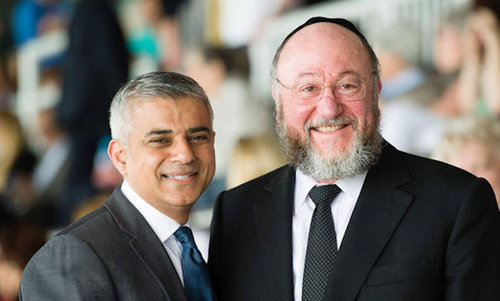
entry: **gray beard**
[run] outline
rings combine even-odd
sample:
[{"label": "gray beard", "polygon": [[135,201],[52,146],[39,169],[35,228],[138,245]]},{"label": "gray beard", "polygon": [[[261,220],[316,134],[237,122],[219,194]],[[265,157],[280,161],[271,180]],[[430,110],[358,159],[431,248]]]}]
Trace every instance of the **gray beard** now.
[{"label": "gray beard", "polygon": [[[313,146],[309,134],[310,123],[305,123],[304,130],[307,136],[305,141],[301,141],[299,135],[288,132],[281,108],[278,113],[280,117],[281,122],[275,124],[279,142],[289,163],[317,181],[325,181],[355,176],[369,170],[376,162],[380,156],[382,149],[382,143],[383,139],[379,131],[379,115],[377,110],[375,113],[375,128],[368,133],[363,133],[359,130],[357,120],[347,117],[354,128],[355,138],[352,144],[342,153],[337,157],[332,156],[328,158],[321,154]],[[333,125],[341,123],[347,119],[341,117],[340,118],[329,120],[325,123]],[[332,149],[336,148],[337,141],[332,141],[331,145]]]}]

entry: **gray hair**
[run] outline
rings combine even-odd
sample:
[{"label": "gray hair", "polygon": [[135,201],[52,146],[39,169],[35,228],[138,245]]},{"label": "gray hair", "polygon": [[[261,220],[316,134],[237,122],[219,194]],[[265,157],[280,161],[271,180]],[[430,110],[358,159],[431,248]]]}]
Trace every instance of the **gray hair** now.
[{"label": "gray hair", "polygon": [[196,81],[187,76],[173,72],[151,72],[136,77],[123,85],[113,98],[110,108],[110,125],[112,138],[116,139],[126,145],[132,126],[129,121],[132,107],[137,104],[150,101],[154,98],[159,97],[159,98],[175,100],[188,97],[202,102],[208,110],[212,123],[213,121],[213,111],[208,98],[206,94]]}]

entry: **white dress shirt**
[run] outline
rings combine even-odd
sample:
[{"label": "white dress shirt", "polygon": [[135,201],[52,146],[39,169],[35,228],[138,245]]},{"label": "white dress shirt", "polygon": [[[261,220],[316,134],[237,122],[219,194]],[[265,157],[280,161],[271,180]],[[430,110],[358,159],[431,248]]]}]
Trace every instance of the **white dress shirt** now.
[{"label": "white dress shirt", "polygon": [[[318,183],[312,178],[297,170],[294,195],[294,212],[292,222],[292,240],[294,287],[294,301],[302,301],[302,294],[303,274],[310,224],[315,206],[308,194],[311,189],[317,185],[323,185]],[[338,248],[340,248],[344,235],[359,195],[367,173],[365,173],[352,177],[337,180],[335,183],[342,191],[332,203],[331,208],[336,234]]]},{"label": "white dress shirt", "polygon": [[137,209],[144,217],[155,233],[163,244],[178,274],[182,284],[184,284],[181,260],[182,250],[181,244],[177,240],[174,235],[174,233],[181,225],[177,222],[159,211],[148,203],[138,195],[125,180],[121,186],[121,190],[127,198]]}]

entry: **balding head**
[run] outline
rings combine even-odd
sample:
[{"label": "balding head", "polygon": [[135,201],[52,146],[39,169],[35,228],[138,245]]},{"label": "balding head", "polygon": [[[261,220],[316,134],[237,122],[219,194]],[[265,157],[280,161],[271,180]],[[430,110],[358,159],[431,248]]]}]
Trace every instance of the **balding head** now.
[{"label": "balding head", "polygon": [[290,39],[294,36],[300,31],[312,25],[319,23],[328,23],[336,25],[345,29],[350,32],[357,37],[358,37],[362,44],[365,48],[368,53],[371,63],[372,72],[378,77],[379,75],[379,63],[377,58],[373,50],[368,42],[362,33],[356,28],[354,24],[345,19],[337,18],[313,17],[308,20],[296,28],[286,37],[278,48],[275,54],[272,65],[271,75],[274,80],[277,76],[277,66],[283,49]]}]

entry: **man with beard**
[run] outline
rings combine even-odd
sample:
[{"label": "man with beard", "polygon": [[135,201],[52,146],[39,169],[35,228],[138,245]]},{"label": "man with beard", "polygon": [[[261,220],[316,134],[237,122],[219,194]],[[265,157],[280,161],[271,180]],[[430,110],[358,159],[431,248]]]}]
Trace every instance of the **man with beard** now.
[{"label": "man with beard", "polygon": [[500,218],[491,187],[485,180],[448,165],[400,152],[384,140],[379,133],[379,117],[378,98],[381,88],[378,60],[364,36],[347,20],[315,17],[300,26],[287,36],[275,55],[272,74],[278,136],[290,164],[219,195],[214,211],[209,259],[213,285],[220,300],[496,300],[500,294],[498,283],[500,276]]}]

